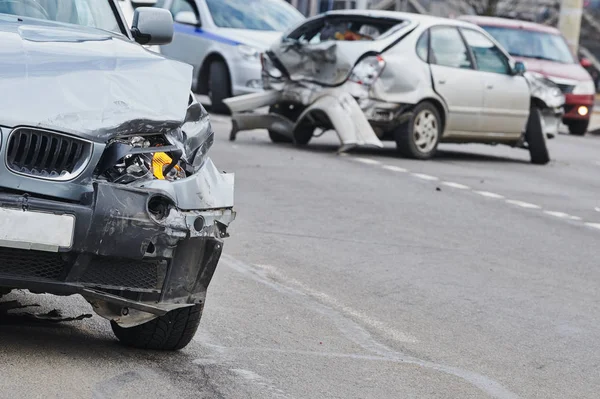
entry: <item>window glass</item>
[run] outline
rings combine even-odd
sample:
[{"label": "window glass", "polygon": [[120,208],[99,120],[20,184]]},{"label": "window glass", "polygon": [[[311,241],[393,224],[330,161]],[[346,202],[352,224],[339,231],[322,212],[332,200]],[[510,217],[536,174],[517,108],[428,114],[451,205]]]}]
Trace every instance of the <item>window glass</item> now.
[{"label": "window glass", "polygon": [[174,18],[178,13],[183,12],[192,12],[196,15],[199,15],[198,14],[195,9],[195,5],[189,0],[174,0],[171,6],[170,10]]},{"label": "window glass", "polygon": [[428,62],[428,58],[429,36],[429,30],[428,30],[422,34],[417,43],[416,49],[417,53],[417,54],[423,61]]},{"label": "window glass", "polygon": [[575,62],[574,58],[564,38],[560,35],[547,32],[530,31],[526,30],[491,26],[482,26],[486,31],[508,51],[510,55],[517,57],[522,57],[553,61],[562,63],[571,64]]},{"label": "window glass", "polygon": [[462,32],[467,43],[471,49],[474,55],[478,70],[495,73],[504,74],[509,74],[510,69],[508,61],[506,57],[494,43],[481,33],[470,29],[462,29]]},{"label": "window glass", "polygon": [[0,0],[0,13],[60,22],[102,29],[108,31],[122,33],[116,16],[109,2],[105,1],[89,0],[39,0],[35,1],[29,0]]},{"label": "window glass", "polygon": [[450,67],[471,69],[472,65],[469,57],[468,50],[458,30],[453,27],[437,27],[431,29],[430,33],[431,37],[431,57],[430,62],[433,64]]},{"label": "window glass", "polygon": [[304,16],[294,7],[282,0],[205,0],[215,24],[219,27],[226,28],[271,31],[285,31],[303,20]]}]

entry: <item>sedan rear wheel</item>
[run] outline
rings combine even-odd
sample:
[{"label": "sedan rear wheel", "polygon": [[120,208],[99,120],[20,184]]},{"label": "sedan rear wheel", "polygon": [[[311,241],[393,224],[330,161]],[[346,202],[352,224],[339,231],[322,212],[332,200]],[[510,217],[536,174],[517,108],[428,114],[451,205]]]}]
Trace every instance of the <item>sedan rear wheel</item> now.
[{"label": "sedan rear wheel", "polygon": [[432,103],[424,102],[415,107],[412,118],[408,123],[397,130],[396,135],[397,150],[404,156],[416,159],[430,159],[435,155],[442,132],[441,119],[438,111]]}]

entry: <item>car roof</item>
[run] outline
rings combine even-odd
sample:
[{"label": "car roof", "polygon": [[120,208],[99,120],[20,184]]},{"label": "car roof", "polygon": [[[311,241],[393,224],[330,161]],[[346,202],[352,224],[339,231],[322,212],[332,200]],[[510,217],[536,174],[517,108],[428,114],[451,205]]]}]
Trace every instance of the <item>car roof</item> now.
[{"label": "car roof", "polygon": [[529,31],[541,32],[560,35],[560,31],[553,27],[531,22],[512,19],[495,17],[476,16],[470,15],[460,16],[459,19],[473,23],[477,25],[500,27],[514,29],[519,29]]},{"label": "car roof", "polygon": [[425,26],[430,26],[442,24],[458,26],[467,26],[472,27],[472,24],[467,21],[463,21],[456,19],[452,19],[420,14],[403,12],[379,10],[335,10],[326,12],[323,14],[334,16],[338,15],[343,16],[361,16],[379,18],[397,19],[403,21],[409,21],[418,23]]}]

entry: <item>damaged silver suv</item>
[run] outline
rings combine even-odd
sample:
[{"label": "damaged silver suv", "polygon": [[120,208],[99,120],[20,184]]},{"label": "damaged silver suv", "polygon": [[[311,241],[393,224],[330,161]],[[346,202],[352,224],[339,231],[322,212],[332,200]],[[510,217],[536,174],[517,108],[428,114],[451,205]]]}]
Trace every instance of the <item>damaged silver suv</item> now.
[{"label": "damaged silver suv", "polygon": [[220,257],[227,228],[235,216],[233,208],[234,175],[220,173],[206,154],[213,142],[213,132],[207,113],[191,94],[192,67],[145,50],[142,46],[169,43],[173,34],[172,16],[165,9],[137,8],[132,28],[127,28],[115,0],[0,0],[0,87],[4,95],[0,97],[0,177],[0,285],[2,292],[17,289],[61,295],[81,294],[99,315],[109,320],[116,335],[125,344],[142,348],[175,350],[187,346],[198,328],[207,290]]}]

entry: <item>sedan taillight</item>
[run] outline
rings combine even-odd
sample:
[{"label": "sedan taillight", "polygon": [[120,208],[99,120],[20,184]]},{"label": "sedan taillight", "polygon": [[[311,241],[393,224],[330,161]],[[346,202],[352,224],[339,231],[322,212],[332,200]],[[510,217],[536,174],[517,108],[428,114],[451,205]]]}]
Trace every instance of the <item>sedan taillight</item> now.
[{"label": "sedan taillight", "polygon": [[380,55],[366,57],[356,64],[350,76],[349,80],[362,85],[370,86],[378,79],[386,65],[385,59]]}]

